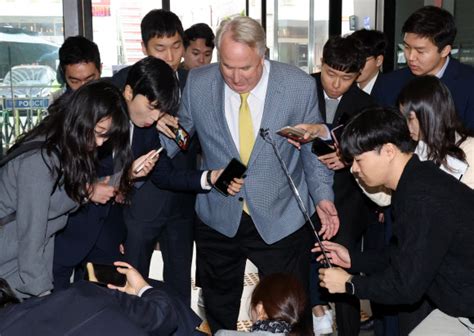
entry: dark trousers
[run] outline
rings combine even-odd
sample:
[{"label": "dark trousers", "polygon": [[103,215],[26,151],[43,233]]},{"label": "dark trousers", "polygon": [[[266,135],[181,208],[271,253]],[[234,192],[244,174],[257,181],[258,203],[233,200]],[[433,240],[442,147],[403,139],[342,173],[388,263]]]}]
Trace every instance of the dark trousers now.
[{"label": "dark trousers", "polygon": [[243,287],[243,279],[247,258],[255,264],[261,277],[271,274],[280,272],[293,274],[300,280],[306,289],[308,289],[308,283],[310,259],[310,249],[313,242],[313,237],[307,225],[304,226],[292,234],[273,244],[266,244],[260,236],[250,216],[243,213],[239,228],[235,237],[231,238],[224,236],[198,219],[195,236],[197,248],[197,270],[206,306],[206,317],[213,333],[220,329],[236,330],[241,298]]},{"label": "dark trousers", "polygon": [[191,279],[192,247],[194,235],[194,217],[173,216],[158,218],[156,220],[147,222],[137,220],[127,214],[124,214],[125,221],[127,226],[127,237],[125,245],[125,260],[137,269],[143,276],[147,277],[149,273],[151,258],[157,242],[159,241],[162,254],[164,267],[163,272],[163,278],[165,283],[174,289],[177,294],[189,305],[191,300]]},{"label": "dark trousers", "polygon": [[[74,271],[74,282],[83,279],[84,271],[84,265],[88,262],[103,264],[113,264],[113,262],[123,260],[123,256],[120,252],[120,246],[125,240],[126,231],[122,216],[122,211],[121,207],[113,206],[105,219],[100,220],[93,224],[102,225],[94,243],[90,243],[90,237],[84,238],[77,236],[77,240],[84,239],[84,244],[92,244],[90,248],[81,250],[84,254],[77,254],[77,251],[55,249],[55,253],[64,253],[60,258],[54,258],[53,265],[53,270],[54,286],[55,290],[67,289],[71,285],[70,280]],[[74,222],[67,225],[79,225],[84,224],[79,222]],[[87,232],[82,233],[87,235]]]}]

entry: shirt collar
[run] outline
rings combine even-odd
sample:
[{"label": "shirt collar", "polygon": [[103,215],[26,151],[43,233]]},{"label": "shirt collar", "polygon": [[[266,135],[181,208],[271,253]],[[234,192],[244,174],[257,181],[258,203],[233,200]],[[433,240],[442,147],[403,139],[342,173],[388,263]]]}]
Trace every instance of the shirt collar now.
[{"label": "shirt collar", "polygon": [[[327,95],[324,89],[323,88],[324,97],[327,101],[327,99],[332,99],[334,100],[334,98],[331,98]],[[340,96],[337,98],[335,98],[337,100],[338,100],[339,103],[342,97],[342,95]]]},{"label": "shirt collar", "polygon": [[446,59],[445,64],[443,66],[435,76],[438,78],[442,78],[449,63],[450,59],[449,55]]}]

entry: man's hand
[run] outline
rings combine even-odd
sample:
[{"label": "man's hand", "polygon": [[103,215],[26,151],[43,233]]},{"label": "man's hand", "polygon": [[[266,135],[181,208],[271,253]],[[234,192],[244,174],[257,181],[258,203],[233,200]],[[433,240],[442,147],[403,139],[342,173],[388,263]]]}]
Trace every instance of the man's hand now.
[{"label": "man's hand", "polygon": [[339,220],[337,212],[333,202],[326,200],[322,200],[317,204],[316,209],[319,218],[321,223],[321,229],[319,233],[322,237],[322,238],[327,240],[332,238],[333,236],[337,234],[339,227]]},{"label": "man's hand", "polygon": [[[244,179],[242,178],[234,178],[229,185],[226,191],[230,194],[228,195],[234,196],[238,193],[239,193],[244,183]],[[225,169],[218,169],[220,170],[215,170],[211,171],[211,181],[213,185],[214,185],[224,170]]]},{"label": "man's hand", "polygon": [[156,126],[157,130],[161,132],[168,137],[172,139],[176,138],[175,137],[175,134],[171,128],[170,127],[174,128],[178,128],[178,118],[165,113],[158,120],[156,124]]},{"label": "man's hand", "polygon": [[[146,154],[141,156],[138,158],[132,163],[132,167],[130,169],[129,175],[131,180],[147,176],[151,171],[154,167],[159,158],[159,153],[158,155],[154,155],[155,152],[156,154],[156,150],[152,150]],[[136,169],[142,165],[143,163],[143,168],[138,172],[136,172]]]},{"label": "man's hand", "polygon": [[321,287],[327,288],[330,293],[345,293],[345,283],[352,277],[346,271],[338,267],[331,268],[319,268],[319,275],[320,283]]},{"label": "man's hand", "polygon": [[137,270],[127,263],[119,261],[115,261],[113,265],[117,266],[117,271],[122,274],[125,274],[127,279],[126,285],[124,287],[120,287],[110,284],[107,285],[108,288],[113,289],[119,290],[119,291],[127,293],[131,295],[138,295],[139,291],[144,287],[149,285],[140,274]]},{"label": "man's hand", "polygon": [[92,188],[89,198],[90,201],[95,203],[98,204],[106,204],[109,200],[115,196],[116,192],[116,190],[114,186],[112,186],[108,185],[108,184],[110,180],[110,176],[107,176],[101,181],[93,184],[91,190]]},{"label": "man's hand", "polygon": [[[305,131],[304,137],[303,138],[307,140],[311,137],[313,137],[318,136],[322,138],[326,138],[329,136],[327,127],[323,124],[298,124],[293,127],[301,129]],[[294,146],[299,149],[301,149],[301,143],[297,141],[288,138],[288,142]]]},{"label": "man's hand", "polygon": [[340,159],[339,152],[340,151],[337,151],[332,153],[320,156],[317,158],[329,169],[334,170],[338,170],[344,168],[345,166],[344,162]]},{"label": "man's hand", "polygon": [[[323,241],[322,244],[326,252],[326,254],[332,265],[340,266],[347,269],[351,267],[351,260],[349,252],[347,248],[337,243],[332,242],[328,241]],[[316,247],[311,250],[313,252],[322,252],[321,248],[317,242],[315,245]],[[324,255],[317,256],[317,261],[320,262],[324,260]]]}]

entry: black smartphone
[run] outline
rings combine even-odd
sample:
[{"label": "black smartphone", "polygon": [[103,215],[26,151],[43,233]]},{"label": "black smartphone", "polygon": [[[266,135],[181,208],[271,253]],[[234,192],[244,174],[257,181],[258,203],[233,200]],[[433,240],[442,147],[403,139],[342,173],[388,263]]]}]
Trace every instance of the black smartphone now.
[{"label": "black smartphone", "polygon": [[84,277],[85,280],[96,283],[103,286],[110,284],[121,287],[125,286],[127,280],[125,275],[118,272],[116,266],[108,264],[102,264],[87,262]]},{"label": "black smartphone", "polygon": [[174,141],[176,142],[178,146],[181,150],[185,151],[187,150],[189,146],[190,138],[189,134],[182,126],[178,124],[178,128],[171,127],[171,128],[175,135]]},{"label": "black smartphone", "polygon": [[318,137],[313,140],[312,147],[312,151],[315,155],[320,156],[321,156],[332,153],[336,151],[336,149],[332,147],[326,142],[320,138]]},{"label": "black smartphone", "polygon": [[247,168],[246,166],[237,159],[233,158],[229,163],[217,180],[213,186],[221,193],[226,196],[228,196],[227,188],[231,182],[234,178],[241,178],[244,174]]}]

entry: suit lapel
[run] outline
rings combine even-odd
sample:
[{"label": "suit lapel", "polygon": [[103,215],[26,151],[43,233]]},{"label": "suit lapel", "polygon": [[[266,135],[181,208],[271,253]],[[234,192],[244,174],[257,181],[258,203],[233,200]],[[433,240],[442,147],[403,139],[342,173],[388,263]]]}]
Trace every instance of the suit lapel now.
[{"label": "suit lapel", "polygon": [[318,99],[318,106],[323,120],[326,122],[326,105],[323,88],[321,82],[321,75],[322,74],[318,73],[312,75],[316,81],[316,91]]},{"label": "suit lapel", "polygon": [[351,108],[350,104],[355,104],[353,92],[356,87],[356,86],[355,82],[348,91],[344,94],[342,96],[337,108],[334,118],[333,126],[335,126],[339,125],[339,121],[344,113],[346,113],[351,110]]},{"label": "suit lapel", "polygon": [[[225,115],[225,102],[224,98],[225,94],[224,86],[224,82],[219,69],[217,70],[216,79],[211,83],[212,101],[212,107],[214,112],[212,117],[216,119],[218,125],[224,125],[221,127],[222,137],[229,145],[229,153],[231,157],[239,158],[240,156],[239,152],[232,137]],[[209,122],[213,122],[213,120],[209,120]]]}]

